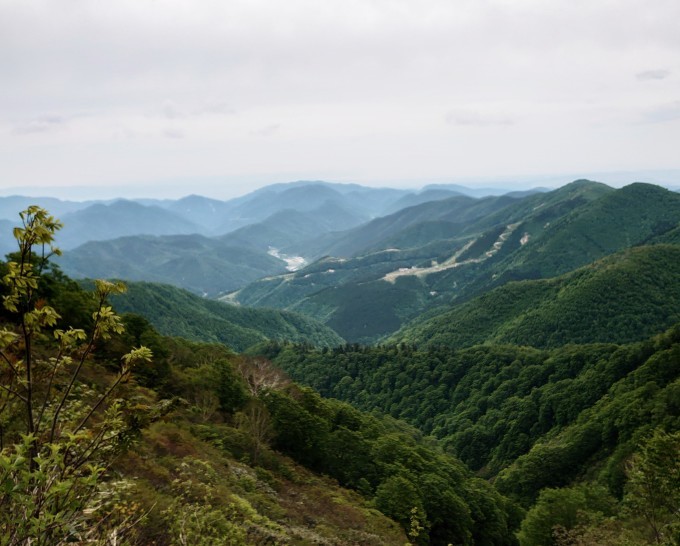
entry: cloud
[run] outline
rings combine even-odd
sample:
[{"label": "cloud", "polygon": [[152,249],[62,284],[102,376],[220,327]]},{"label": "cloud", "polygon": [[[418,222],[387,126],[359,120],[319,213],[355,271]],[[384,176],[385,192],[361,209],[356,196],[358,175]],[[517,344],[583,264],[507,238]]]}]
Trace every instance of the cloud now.
[{"label": "cloud", "polygon": [[230,115],[235,114],[235,110],[229,106],[226,102],[217,102],[208,104],[197,109],[192,112],[194,116],[211,115]]},{"label": "cloud", "polygon": [[167,128],[163,130],[163,136],[170,139],[181,139],[185,138],[185,136],[184,132],[178,129]]},{"label": "cloud", "polygon": [[650,110],[644,114],[644,121],[648,123],[662,123],[680,120],[680,100],[661,105],[655,108]]},{"label": "cloud", "polygon": [[271,136],[276,133],[280,130],[281,126],[280,124],[271,124],[254,131],[253,130],[253,134],[260,136],[265,137]]},{"label": "cloud", "polygon": [[13,128],[12,133],[16,135],[25,135],[39,133],[45,133],[55,131],[61,129],[67,124],[68,120],[61,116],[47,115],[49,116],[43,116],[20,123]]},{"label": "cloud", "polygon": [[166,100],[163,105],[162,110],[164,117],[168,119],[174,119],[184,117],[184,114],[182,113],[174,102],[170,100]]},{"label": "cloud", "polygon": [[[150,180],[179,174],[222,176],[224,168],[239,178],[268,175],[273,179],[344,176],[361,180],[435,176],[505,174],[530,167],[533,172],[556,172],[589,165],[594,169],[624,169],[643,165],[678,166],[678,153],[670,144],[678,140],[677,102],[677,60],[680,56],[680,2],[671,0],[629,0],[593,2],[518,0],[425,0],[416,3],[403,0],[262,0],[246,1],[200,0],[88,2],[81,0],[0,0],[0,179],[33,182],[47,178],[81,184]],[[37,163],[33,140],[51,140]],[[499,160],[490,163],[482,161],[490,152]]]},{"label": "cloud", "polygon": [[216,102],[204,104],[197,107],[192,107],[188,105],[184,108],[169,99],[164,101],[161,110],[162,117],[172,120],[176,119],[193,118],[218,115],[231,115],[236,112],[225,102]]},{"label": "cloud", "polygon": [[663,69],[655,69],[651,70],[648,70],[637,73],[635,77],[639,81],[661,80],[666,78],[670,75],[670,71]]},{"label": "cloud", "polygon": [[474,126],[478,127],[499,126],[511,126],[515,124],[514,120],[505,116],[493,114],[483,114],[478,111],[453,111],[446,114],[445,118],[446,122],[452,125],[463,126]]}]

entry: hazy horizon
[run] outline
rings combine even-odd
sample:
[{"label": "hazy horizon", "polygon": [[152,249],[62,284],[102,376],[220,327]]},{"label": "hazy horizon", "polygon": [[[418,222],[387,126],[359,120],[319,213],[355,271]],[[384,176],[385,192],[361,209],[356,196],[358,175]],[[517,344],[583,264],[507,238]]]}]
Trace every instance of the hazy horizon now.
[{"label": "hazy horizon", "polygon": [[178,199],[192,194],[220,200],[227,200],[242,196],[270,185],[300,182],[319,182],[339,184],[357,184],[363,186],[381,188],[393,188],[417,191],[428,185],[445,184],[459,185],[474,189],[487,189],[513,191],[528,190],[540,187],[553,189],[583,178],[604,183],[613,187],[620,187],[635,182],[646,182],[672,189],[680,189],[680,169],[666,171],[624,172],[532,176],[484,177],[459,179],[454,177],[419,181],[398,180],[384,181],[324,180],[320,179],[304,180],[285,180],[273,179],[262,182],[247,182],[229,181],[224,177],[218,177],[187,179],[172,179],[136,185],[86,186],[37,186],[0,188],[0,197],[15,196],[42,197],[52,197],[64,200],[79,201],[116,199]]}]

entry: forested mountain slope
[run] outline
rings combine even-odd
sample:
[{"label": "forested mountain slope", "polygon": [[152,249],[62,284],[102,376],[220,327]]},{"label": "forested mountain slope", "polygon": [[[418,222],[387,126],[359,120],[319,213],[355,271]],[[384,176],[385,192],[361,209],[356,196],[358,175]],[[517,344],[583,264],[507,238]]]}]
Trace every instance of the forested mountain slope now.
[{"label": "forested mountain slope", "polygon": [[[672,544],[680,534],[680,325],[635,343],[568,344],[547,348],[488,343],[462,349],[439,343],[420,350],[410,345],[318,347],[265,340],[239,357],[227,346],[162,337],[140,314],[116,315],[105,300],[123,289],[116,283],[98,282],[94,299],[28,247],[50,244],[59,225],[41,209],[30,209],[15,235],[23,251],[0,265],[0,306],[1,397],[0,537],[40,537],[42,543],[109,541],[170,546],[180,543],[369,545],[378,544],[540,546]],[[560,297],[569,322],[586,306],[600,316],[606,308],[613,318],[662,315],[676,305],[678,246],[660,244],[636,247],[550,281],[514,283],[489,294],[489,299],[519,286],[538,298],[537,316],[522,327],[523,299],[514,297],[490,336],[528,335],[532,325],[543,321],[566,338],[586,331],[554,319]],[[233,309],[169,287],[132,285],[128,302],[166,316],[192,311],[180,327],[232,332],[262,339],[310,327],[311,336],[330,333],[285,313]],[[617,340],[631,335],[630,319],[600,323],[583,313],[590,335],[612,328]],[[675,237],[671,214],[669,223],[648,229],[654,242]],[[275,365],[325,394],[351,403],[329,399],[291,382]],[[410,281],[406,274],[387,287]],[[261,333],[244,328],[255,321]],[[370,267],[376,256],[360,257]],[[512,310],[521,312],[516,323],[510,318]],[[408,420],[410,425],[380,413]]]},{"label": "forested mountain slope", "polygon": [[438,346],[462,347],[483,343],[508,343],[538,347],[555,347],[570,343],[609,342],[626,342],[642,340],[680,321],[680,245],[652,245],[632,248],[556,278],[542,280],[511,282],[444,312],[440,310],[433,318],[418,319],[389,338],[391,342],[402,342],[427,348]]},{"label": "forested mountain slope", "polygon": [[396,246],[398,248],[408,248],[419,245],[419,241],[413,241],[403,233],[419,224],[437,222],[448,227],[441,238],[452,238],[459,234],[468,225],[492,212],[504,207],[516,199],[502,196],[477,199],[461,195],[408,207],[343,233],[338,233],[332,243],[323,237],[320,244],[310,240],[309,245],[311,255],[329,255],[341,258],[347,258],[365,254],[373,250],[382,250]]},{"label": "forested mountain slope", "polygon": [[550,225],[540,240],[526,246],[526,252],[515,260],[513,268],[522,274],[544,277],[567,271],[627,247],[642,244],[671,230],[680,224],[680,194],[649,184],[635,183],[604,195],[585,206],[575,209]]},{"label": "forested mountain slope", "polygon": [[[680,195],[652,185],[636,184],[617,190],[590,181],[577,181],[552,192],[530,195],[521,199],[506,197],[478,200],[462,197],[417,206],[357,228],[355,235],[360,242],[362,230],[371,226],[370,236],[380,231],[376,226],[391,228],[400,225],[394,218],[411,217],[415,222],[409,227],[395,231],[382,241],[384,249],[353,258],[324,258],[292,274],[259,280],[231,294],[229,298],[247,305],[281,308],[300,311],[328,324],[350,342],[371,343],[389,334],[424,312],[444,310],[513,280],[548,278],[563,274],[620,250],[652,241],[670,240],[680,221]],[[467,220],[454,224],[448,221],[431,219],[434,208],[453,207],[452,215]],[[486,210],[499,200],[509,200],[497,210]],[[477,217],[478,206],[486,212]]]},{"label": "forested mountain slope", "polygon": [[[377,347],[350,346],[329,351],[274,345],[261,350],[298,380],[316,387],[323,395],[339,398],[365,409],[379,409],[410,422],[441,439],[451,451],[483,476],[498,476],[494,482],[500,490],[530,507],[545,488],[575,486],[585,480],[591,488],[602,487],[604,496],[611,497],[610,514],[617,514],[616,500],[626,493],[630,477],[625,463],[655,428],[677,436],[674,450],[680,449],[680,326],[675,326],[665,333],[643,342],[625,345],[607,344],[570,345],[550,350],[504,345],[475,347],[457,350],[442,347],[420,352],[407,346]],[[677,465],[679,460],[671,454],[664,464]],[[674,502],[680,502],[680,489],[673,489]],[[551,543],[525,541],[526,545]]]},{"label": "forested mountain slope", "polygon": [[329,328],[307,317],[292,312],[264,309],[254,309],[228,305],[220,302],[199,297],[186,291],[169,285],[141,282],[128,283],[127,293],[112,298],[113,307],[121,313],[130,312],[144,316],[164,335],[177,336],[196,341],[223,343],[239,352],[257,343],[267,340],[283,340],[320,346],[337,346],[345,341]]},{"label": "forested mountain slope", "polygon": [[142,236],[125,237],[113,240],[88,243],[64,254],[56,260],[60,267],[69,275],[75,278],[116,278],[134,281],[148,281],[166,283],[185,288],[199,294],[214,296],[265,276],[285,272],[285,262],[262,251],[227,245],[222,241],[198,235],[177,235],[160,237]]}]

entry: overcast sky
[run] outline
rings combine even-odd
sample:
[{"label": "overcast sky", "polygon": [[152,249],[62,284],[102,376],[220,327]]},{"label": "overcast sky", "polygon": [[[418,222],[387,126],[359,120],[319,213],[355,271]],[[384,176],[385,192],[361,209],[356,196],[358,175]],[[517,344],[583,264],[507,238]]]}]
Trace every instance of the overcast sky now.
[{"label": "overcast sky", "polygon": [[0,194],[26,187],[81,186],[92,192],[174,197],[194,192],[225,198],[271,182],[310,179],[418,186],[422,183],[502,178],[531,180],[533,176],[680,169],[680,1],[674,0],[79,0],[0,0]]}]

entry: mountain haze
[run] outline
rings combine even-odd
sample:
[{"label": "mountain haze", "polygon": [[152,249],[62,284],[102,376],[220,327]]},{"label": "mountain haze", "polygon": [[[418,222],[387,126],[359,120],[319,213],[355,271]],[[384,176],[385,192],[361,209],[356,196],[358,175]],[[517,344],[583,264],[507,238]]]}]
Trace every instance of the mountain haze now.
[{"label": "mountain haze", "polygon": [[192,224],[200,226],[201,230],[200,233],[207,235],[218,229],[225,217],[229,215],[232,207],[230,203],[197,195],[190,195],[178,200],[166,202],[160,205],[170,211],[180,216]]},{"label": "mountain haze", "polygon": [[56,260],[67,274],[76,278],[110,278],[167,283],[184,287],[196,293],[214,296],[265,276],[284,272],[286,263],[264,252],[228,245],[221,241],[198,235],[175,235],[158,237],[146,236],[125,237],[109,241],[91,242],[65,254]]},{"label": "mountain haze", "polygon": [[61,219],[64,226],[60,233],[60,243],[63,249],[72,249],[86,242],[110,240],[125,236],[138,235],[170,235],[198,233],[200,227],[176,214],[156,206],[145,206],[132,201],[118,200],[108,205],[102,204],[94,204],[80,210],[63,215]]},{"label": "mountain haze", "polygon": [[329,200],[322,203],[317,207],[308,211],[301,211],[293,209],[284,209],[276,212],[260,222],[242,227],[221,237],[221,239],[235,245],[266,250],[272,247],[282,249],[291,254],[307,253],[306,243],[310,240],[318,237],[323,234],[346,229],[353,227],[366,221],[367,217],[359,215],[335,201]]}]

